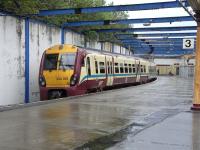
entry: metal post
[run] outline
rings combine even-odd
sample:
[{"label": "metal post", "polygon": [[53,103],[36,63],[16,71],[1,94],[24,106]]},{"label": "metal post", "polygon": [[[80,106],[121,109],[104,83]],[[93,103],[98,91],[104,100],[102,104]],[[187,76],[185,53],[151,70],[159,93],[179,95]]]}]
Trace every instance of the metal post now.
[{"label": "metal post", "polygon": [[27,103],[29,103],[29,25],[30,21],[29,18],[26,18],[25,21],[25,98],[24,102]]},{"label": "metal post", "polygon": [[195,71],[194,89],[194,94],[193,105],[191,109],[194,110],[200,110],[200,22],[198,22],[197,33],[196,48],[196,56]]},{"label": "metal post", "polygon": [[65,42],[65,30],[63,26],[61,29],[61,44],[64,44]]}]

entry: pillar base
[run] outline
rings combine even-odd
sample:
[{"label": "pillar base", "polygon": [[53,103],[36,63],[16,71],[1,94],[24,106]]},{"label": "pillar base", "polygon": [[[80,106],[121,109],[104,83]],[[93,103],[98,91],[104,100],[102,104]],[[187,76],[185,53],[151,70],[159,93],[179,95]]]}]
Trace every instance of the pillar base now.
[{"label": "pillar base", "polygon": [[191,110],[200,111],[200,104],[193,104],[193,107],[192,105]]}]

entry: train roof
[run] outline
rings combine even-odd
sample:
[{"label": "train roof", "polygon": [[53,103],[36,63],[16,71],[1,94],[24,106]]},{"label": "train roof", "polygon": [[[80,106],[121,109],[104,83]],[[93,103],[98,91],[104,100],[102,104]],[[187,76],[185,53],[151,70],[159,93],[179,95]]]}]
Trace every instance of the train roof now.
[{"label": "train roof", "polygon": [[105,54],[114,56],[119,57],[133,58],[137,60],[149,61],[149,60],[142,58],[128,55],[122,54],[111,52],[106,51],[102,51],[98,49],[87,48],[85,47],[77,46],[78,48],[86,50],[88,53],[94,53],[101,54],[105,55]]},{"label": "train roof", "polygon": [[52,53],[53,52],[60,52],[60,50],[62,50],[70,48],[73,49],[70,51],[76,51],[76,49],[80,49],[85,50],[89,53],[94,53],[98,54],[107,55],[119,57],[133,58],[137,60],[143,61],[147,61],[150,62],[149,60],[142,58],[128,55],[116,53],[106,51],[102,51],[98,49],[87,48],[85,47],[78,46],[71,44],[57,44],[59,45],[55,45],[45,50]]}]

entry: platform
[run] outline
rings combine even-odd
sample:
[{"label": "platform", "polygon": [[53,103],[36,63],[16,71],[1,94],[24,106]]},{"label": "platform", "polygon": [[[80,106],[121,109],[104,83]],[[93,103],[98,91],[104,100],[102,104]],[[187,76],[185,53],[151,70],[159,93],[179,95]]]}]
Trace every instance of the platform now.
[{"label": "platform", "polygon": [[[130,136],[140,136],[141,133],[152,130],[149,134],[157,133],[155,134],[166,133],[150,129],[160,124],[164,120],[170,119],[169,122],[181,121],[182,117],[177,117],[177,119],[172,119],[171,118],[181,115],[185,116],[185,120],[188,124],[192,124],[192,115],[188,116],[187,111],[189,111],[192,101],[193,87],[192,85],[194,80],[175,77],[159,77],[158,80],[152,83],[109,91],[85,96],[52,101],[45,104],[44,103],[32,104],[35,106],[23,107],[7,111],[0,112],[0,149],[13,150],[23,150],[27,149],[32,150],[77,149],[89,148],[92,149],[105,149],[110,147],[114,148],[116,143],[124,145],[118,142],[125,140]],[[192,126],[189,126],[188,133],[192,135]],[[180,131],[181,129],[177,123],[173,130],[176,130],[176,126]],[[191,136],[185,140],[193,140],[192,136]],[[200,126],[199,126],[194,130],[199,130]],[[168,125],[173,126],[173,123]]]}]

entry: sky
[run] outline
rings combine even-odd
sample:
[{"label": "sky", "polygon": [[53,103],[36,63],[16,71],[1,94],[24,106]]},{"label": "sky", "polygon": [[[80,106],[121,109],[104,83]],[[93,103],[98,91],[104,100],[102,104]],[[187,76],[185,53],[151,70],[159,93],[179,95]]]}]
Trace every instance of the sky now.
[{"label": "sky", "polygon": [[[138,11],[130,11],[128,12],[129,16],[130,19],[139,18],[150,18],[165,17],[169,17],[184,16],[188,16],[188,13],[182,8],[171,8],[169,9],[152,10]],[[162,2],[173,1],[171,0],[106,0],[108,4],[109,3],[114,2],[114,5],[119,5],[134,4],[147,3]],[[184,23],[182,22],[178,22],[176,23],[166,23],[152,24],[150,27],[171,26],[169,27],[176,26],[192,26],[196,25],[196,22],[188,22]],[[134,27],[144,27],[143,24],[134,24]]]}]

